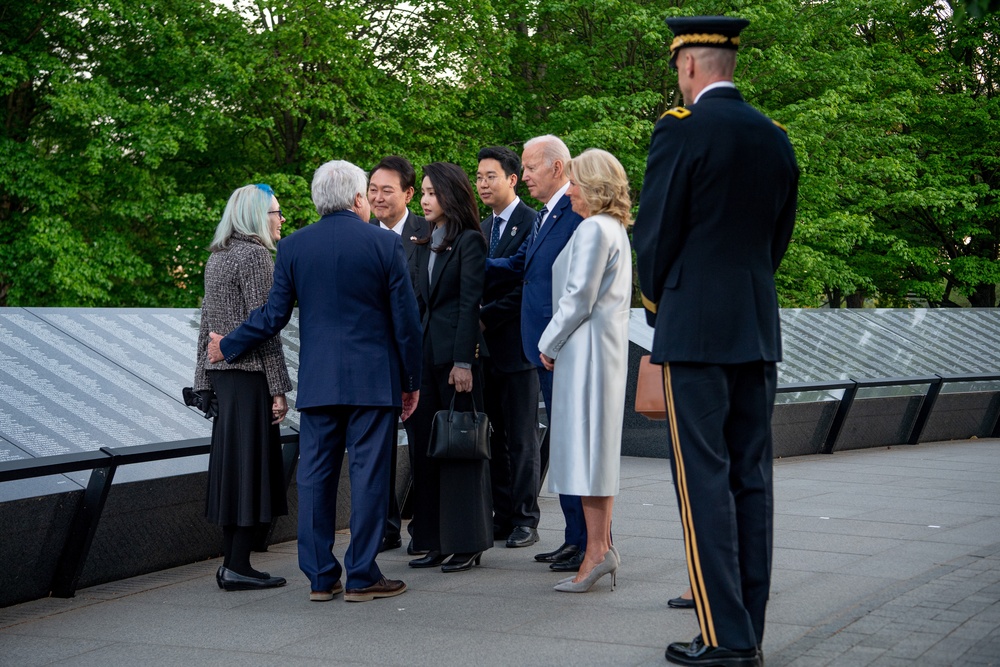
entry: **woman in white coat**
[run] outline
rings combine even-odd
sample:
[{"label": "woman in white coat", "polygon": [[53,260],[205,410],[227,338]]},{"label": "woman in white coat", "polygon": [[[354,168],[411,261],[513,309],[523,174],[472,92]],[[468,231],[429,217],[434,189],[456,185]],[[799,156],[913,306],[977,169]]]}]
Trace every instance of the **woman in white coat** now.
[{"label": "woman in white coat", "polygon": [[613,590],[619,561],[616,549],[610,543],[610,529],[613,500],[619,489],[620,454],[627,371],[628,325],[632,286],[631,252],[626,229],[631,220],[627,176],[619,161],[605,150],[590,149],[568,162],[569,190],[573,210],[585,217],[553,265],[553,317],[538,342],[542,364],[554,371],[550,445],[549,491],[582,497],[588,540],[586,556],[576,576],[560,581],[555,590],[567,592],[586,592],[602,575],[610,573]]}]

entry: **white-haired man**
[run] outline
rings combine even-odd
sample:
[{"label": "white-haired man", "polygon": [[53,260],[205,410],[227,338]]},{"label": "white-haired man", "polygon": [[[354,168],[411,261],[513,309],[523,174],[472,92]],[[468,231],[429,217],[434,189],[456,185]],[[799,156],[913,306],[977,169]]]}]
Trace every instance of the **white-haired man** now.
[{"label": "white-haired man", "polygon": [[398,595],[407,589],[402,581],[385,579],[375,561],[382,542],[395,424],[399,408],[406,419],[417,404],[421,370],[421,333],[418,311],[400,239],[368,224],[367,175],[348,161],[331,161],[318,168],[312,182],[312,197],[321,220],[291,234],[279,244],[273,283],[266,304],[252,313],[241,326],[223,337],[213,333],[208,358],[232,361],[280,331],[288,322],[297,301],[299,309],[300,357],[296,407],[301,412],[300,455],[297,477],[299,505],[299,565],[311,582],[310,600],[325,601],[345,590],[340,578],[344,569],[333,554],[338,484],[345,448],[351,453],[351,541],[344,560],[347,574],[345,601],[363,601]]}]

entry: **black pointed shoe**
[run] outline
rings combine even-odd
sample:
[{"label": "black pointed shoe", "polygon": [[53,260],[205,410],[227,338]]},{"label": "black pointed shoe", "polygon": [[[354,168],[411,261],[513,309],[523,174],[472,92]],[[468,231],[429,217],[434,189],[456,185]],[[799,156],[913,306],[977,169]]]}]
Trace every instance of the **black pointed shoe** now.
[{"label": "black pointed shoe", "polygon": [[669,608],[678,609],[694,609],[695,605],[694,600],[681,597],[669,599],[667,603]]},{"label": "black pointed shoe", "polygon": [[724,647],[710,647],[705,645],[700,635],[690,642],[679,642],[668,645],[665,655],[667,661],[676,664],[709,667],[762,667],[763,663],[762,654],[757,647],[746,649],[731,649]]},{"label": "black pointed shoe", "polygon": [[441,566],[441,571],[447,573],[465,571],[470,570],[472,566],[480,564],[482,552],[477,553],[459,554],[453,555],[450,560]]},{"label": "black pointed shoe", "polygon": [[432,550],[423,557],[409,561],[408,566],[415,568],[427,568],[436,567],[442,564],[448,556],[435,550]]}]

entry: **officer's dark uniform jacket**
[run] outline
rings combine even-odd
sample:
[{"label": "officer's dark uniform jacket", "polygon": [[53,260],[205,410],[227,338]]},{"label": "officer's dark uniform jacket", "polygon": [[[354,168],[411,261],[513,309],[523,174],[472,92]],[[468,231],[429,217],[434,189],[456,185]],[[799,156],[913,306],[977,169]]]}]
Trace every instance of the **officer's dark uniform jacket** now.
[{"label": "officer's dark uniform jacket", "polygon": [[657,327],[651,352],[654,363],[667,361],[733,364],[755,361],[781,361],[781,350],[777,301],[773,277],[790,240],[795,216],[798,170],[792,148],[783,129],[744,101],[736,88],[718,88],[706,91],[695,105],[669,110],[659,120],[653,134],[634,235],[641,289],[649,323]]}]

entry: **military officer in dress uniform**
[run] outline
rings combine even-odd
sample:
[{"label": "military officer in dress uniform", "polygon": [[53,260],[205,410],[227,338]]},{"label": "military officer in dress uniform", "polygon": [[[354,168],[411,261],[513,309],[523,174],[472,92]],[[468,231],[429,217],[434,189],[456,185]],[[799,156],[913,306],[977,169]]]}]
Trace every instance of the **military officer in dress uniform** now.
[{"label": "military officer in dress uniform", "polygon": [[678,84],[687,106],[666,111],[653,132],[634,235],[640,284],[649,323],[655,327],[651,361],[663,365],[673,473],[683,527],[688,568],[701,632],[693,641],[669,644],[666,659],[676,664],[746,666],[763,664],[761,646],[770,581],[772,538],[772,440],[770,422],[776,390],[776,362],[781,360],[779,317],[774,277],[791,237],[795,215],[799,169],[785,130],[746,103],[732,81],[740,33],[749,21],[727,17],[685,17],[666,20],[674,35],[669,64],[678,70]]}]

